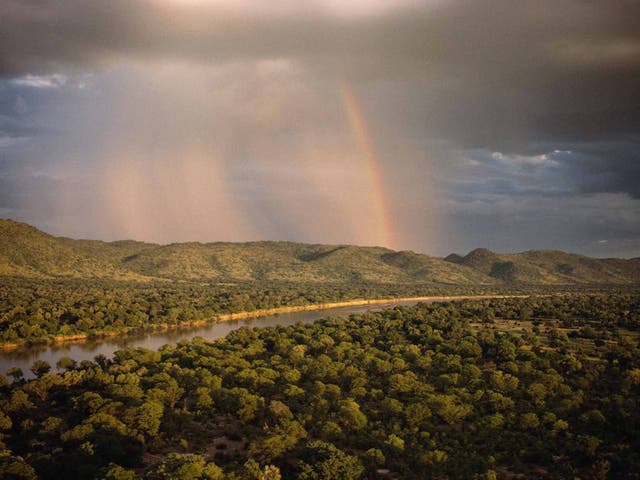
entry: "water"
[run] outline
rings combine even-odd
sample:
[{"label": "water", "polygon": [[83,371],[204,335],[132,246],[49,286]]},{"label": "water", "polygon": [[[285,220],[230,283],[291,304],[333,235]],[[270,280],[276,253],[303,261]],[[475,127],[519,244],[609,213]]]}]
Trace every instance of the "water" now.
[{"label": "water", "polygon": [[176,343],[182,340],[200,337],[210,340],[222,338],[232,331],[244,327],[265,327],[293,325],[299,323],[310,323],[331,316],[346,316],[353,314],[379,310],[400,305],[415,305],[418,301],[405,301],[403,302],[391,302],[383,304],[340,307],[323,310],[290,313],[240,320],[227,321],[219,323],[212,323],[196,327],[189,327],[161,332],[155,332],[133,336],[113,337],[95,340],[88,340],[76,343],[31,346],[12,351],[0,352],[0,374],[4,374],[9,368],[16,366],[22,369],[26,378],[34,377],[29,369],[35,360],[44,360],[50,363],[53,368],[61,357],[67,356],[79,362],[86,360],[93,360],[95,356],[102,354],[109,359],[115,351],[128,347],[142,347],[147,349],[156,350],[168,343]]}]

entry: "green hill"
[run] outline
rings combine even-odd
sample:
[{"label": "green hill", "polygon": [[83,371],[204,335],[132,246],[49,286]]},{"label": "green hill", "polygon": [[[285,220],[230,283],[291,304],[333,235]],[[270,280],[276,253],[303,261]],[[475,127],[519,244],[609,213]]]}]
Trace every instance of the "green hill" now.
[{"label": "green hill", "polygon": [[485,249],[477,249],[464,256],[453,254],[443,259],[408,251],[397,252],[381,247],[362,247],[347,245],[315,245],[290,242],[204,243],[191,242],[161,245],[129,240],[112,242],[54,237],[26,224],[8,220],[0,220],[0,275],[36,278],[106,278],[120,280],[135,280],[164,279],[185,281],[244,282],[360,282],[383,283],[431,283],[461,285],[495,285],[517,283],[548,285],[575,284],[627,284],[640,283],[640,259],[598,259],[556,251],[531,251],[515,254],[497,254]]},{"label": "green hill", "polygon": [[29,225],[11,220],[0,220],[0,274],[14,276],[41,278],[58,277],[92,278],[108,278],[120,280],[145,280],[145,278],[137,273],[121,267],[115,262],[100,255],[92,255],[77,247],[78,241],[72,241],[51,236]]},{"label": "green hill", "polygon": [[[446,263],[439,259],[409,252],[394,252],[385,248],[302,244],[289,242],[248,242],[250,243],[174,244],[145,250],[139,254],[128,257],[123,263],[127,268],[145,275],[176,279],[238,281],[336,282],[410,283],[415,282],[460,283],[493,283],[493,280],[470,269]],[[399,262],[399,256],[411,257],[410,262]]]},{"label": "green hill", "polygon": [[445,260],[451,263],[469,267],[480,273],[504,282],[515,282],[535,284],[631,284],[640,282],[640,258],[630,259],[598,259],[576,254],[567,253],[560,251],[546,251],[534,250],[513,254],[498,254],[481,248],[472,251],[465,256],[454,254],[449,255]]}]

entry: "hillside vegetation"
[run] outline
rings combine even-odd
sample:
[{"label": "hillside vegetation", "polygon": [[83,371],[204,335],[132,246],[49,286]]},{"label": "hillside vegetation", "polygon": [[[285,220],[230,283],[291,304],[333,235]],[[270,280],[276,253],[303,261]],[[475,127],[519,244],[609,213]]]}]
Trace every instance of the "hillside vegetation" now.
[{"label": "hillside vegetation", "polygon": [[235,282],[268,282],[273,281],[315,283],[365,282],[370,283],[428,283],[462,285],[497,285],[513,283],[548,285],[581,284],[631,284],[640,282],[640,259],[598,259],[555,251],[532,251],[516,254],[498,254],[479,248],[463,257],[453,254],[444,260],[408,251],[397,252],[381,247],[362,247],[346,245],[315,245],[287,242],[209,243],[181,243],[162,245],[127,240],[111,242],[54,237],[26,224],[8,220],[0,220],[0,275],[33,278],[97,278],[121,280],[139,280],[164,279],[194,281]]},{"label": "hillside vegetation", "polygon": [[600,283],[621,284],[638,282],[640,278],[640,258],[626,260],[617,258],[599,259],[558,251],[545,251],[533,250],[515,254],[497,254],[486,249],[477,249],[464,256],[453,254],[444,259],[458,265],[470,267],[476,271],[502,282],[537,284],[596,284]]},{"label": "hillside vegetation", "polygon": [[[9,220],[0,220],[0,275],[36,278],[59,277],[78,277],[109,278],[119,280],[144,280],[144,277],[128,269],[120,267],[117,262],[102,255],[94,255],[78,246],[87,242],[61,239],[49,235],[29,225]],[[106,251],[111,244],[104,243]]]}]

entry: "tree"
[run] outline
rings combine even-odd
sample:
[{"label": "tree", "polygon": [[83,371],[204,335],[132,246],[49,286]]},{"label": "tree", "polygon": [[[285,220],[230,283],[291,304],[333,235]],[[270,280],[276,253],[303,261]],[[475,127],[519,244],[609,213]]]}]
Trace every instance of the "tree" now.
[{"label": "tree", "polygon": [[365,452],[364,457],[364,461],[367,466],[371,469],[385,465],[386,459],[383,453],[380,449],[374,448],[370,448]]},{"label": "tree", "polygon": [[363,428],[367,425],[367,417],[360,409],[359,404],[353,400],[349,399],[342,403],[340,410],[340,418],[343,426],[348,429],[355,430],[359,430]]},{"label": "tree", "polygon": [[94,357],[94,361],[102,368],[104,369],[108,366],[109,362],[109,359],[103,354],[99,354]]},{"label": "tree", "polygon": [[164,408],[162,404],[152,401],[144,402],[140,407],[137,408],[136,419],[137,428],[149,437],[157,435],[161,422],[161,419],[164,412]]},{"label": "tree", "polygon": [[508,339],[503,336],[498,340],[497,349],[497,358],[503,362],[507,362],[515,360],[516,356],[516,348],[514,344]]},{"label": "tree", "polygon": [[136,476],[134,471],[126,469],[118,465],[112,463],[104,469],[103,473],[99,476],[99,480],[135,480]]},{"label": "tree", "polygon": [[9,368],[6,372],[6,374],[12,378],[14,383],[20,382],[24,378],[24,374],[22,369],[14,366],[14,367]]},{"label": "tree", "polygon": [[299,441],[307,436],[307,432],[299,422],[291,421],[278,426],[272,430],[268,436],[261,438],[257,440],[249,446],[249,451],[251,455],[261,461],[267,462],[281,455],[288,450],[293,448]]},{"label": "tree", "polygon": [[185,455],[170,453],[164,461],[156,465],[149,470],[145,476],[145,480],[222,480],[223,476],[222,470],[216,465],[212,463],[207,463],[203,457],[199,455],[189,454]]},{"label": "tree", "polygon": [[56,366],[58,370],[71,370],[76,368],[77,364],[76,360],[73,359],[67,356],[63,356],[56,362]]},{"label": "tree", "polygon": [[347,454],[330,443],[319,441],[315,441],[309,443],[300,454],[301,462],[299,466],[300,472],[297,478],[300,480],[354,480],[360,478],[364,469],[358,458]]},{"label": "tree", "polygon": [[42,360],[36,360],[32,365],[30,369],[33,374],[37,377],[40,378],[51,370],[51,366],[48,361]]},{"label": "tree", "polygon": [[0,455],[0,478],[7,480],[37,480],[37,476],[35,470],[21,457],[10,455]]},{"label": "tree", "polygon": [[281,476],[279,468],[273,465],[266,465],[263,469],[258,478],[258,480],[281,480]]},{"label": "tree", "polygon": [[12,426],[13,424],[11,418],[4,413],[4,412],[0,411],[0,430],[9,430]]},{"label": "tree", "polygon": [[447,424],[452,425],[458,424],[462,419],[473,411],[473,407],[468,404],[464,404],[456,403],[455,399],[446,396],[439,409],[438,413]]},{"label": "tree", "polygon": [[250,459],[243,465],[242,476],[242,480],[280,480],[281,478],[280,469],[273,465],[267,465],[262,468],[260,467],[259,463],[252,459]]},{"label": "tree", "polygon": [[537,428],[540,424],[539,418],[537,414],[532,412],[521,414],[520,419],[520,425],[522,429],[527,430],[532,430]]}]

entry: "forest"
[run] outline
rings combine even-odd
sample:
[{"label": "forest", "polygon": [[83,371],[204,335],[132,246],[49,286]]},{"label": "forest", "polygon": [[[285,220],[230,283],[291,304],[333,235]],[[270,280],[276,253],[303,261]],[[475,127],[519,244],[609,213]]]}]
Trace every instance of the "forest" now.
[{"label": "forest", "polygon": [[170,283],[119,282],[107,280],[34,280],[5,278],[0,285],[0,343],[45,343],[57,336],[70,336],[81,334],[98,337],[102,335],[135,333],[139,331],[170,327],[201,320],[215,320],[216,315],[290,306],[297,306],[358,299],[390,298],[404,296],[433,295],[456,292],[472,293],[483,292],[482,288],[439,287],[431,285],[398,285],[361,283],[317,284],[266,283],[262,284]]},{"label": "forest", "polygon": [[640,350],[640,295],[632,293],[575,294],[423,304],[288,327],[241,329],[213,343],[198,338],[155,350],[131,349],[118,351],[112,359],[101,357],[79,363],[62,357],[55,366],[37,360],[32,367],[36,379],[24,381],[24,372],[12,368],[0,381],[0,477],[10,479],[229,479],[234,480],[283,479],[506,479],[521,478],[640,479]]},{"label": "forest", "polygon": [[3,277],[0,283],[0,344],[47,343],[61,336],[86,335],[90,337],[134,333],[156,329],[163,329],[205,320],[215,321],[217,315],[289,306],[299,306],[351,300],[443,295],[474,295],[492,293],[514,293],[572,291],[591,291],[594,287],[575,285],[553,286],[466,286],[446,284],[388,284],[361,282],[339,283],[321,283],[255,282],[226,284],[202,282],[127,282],[102,279],[62,279],[52,280]]}]

